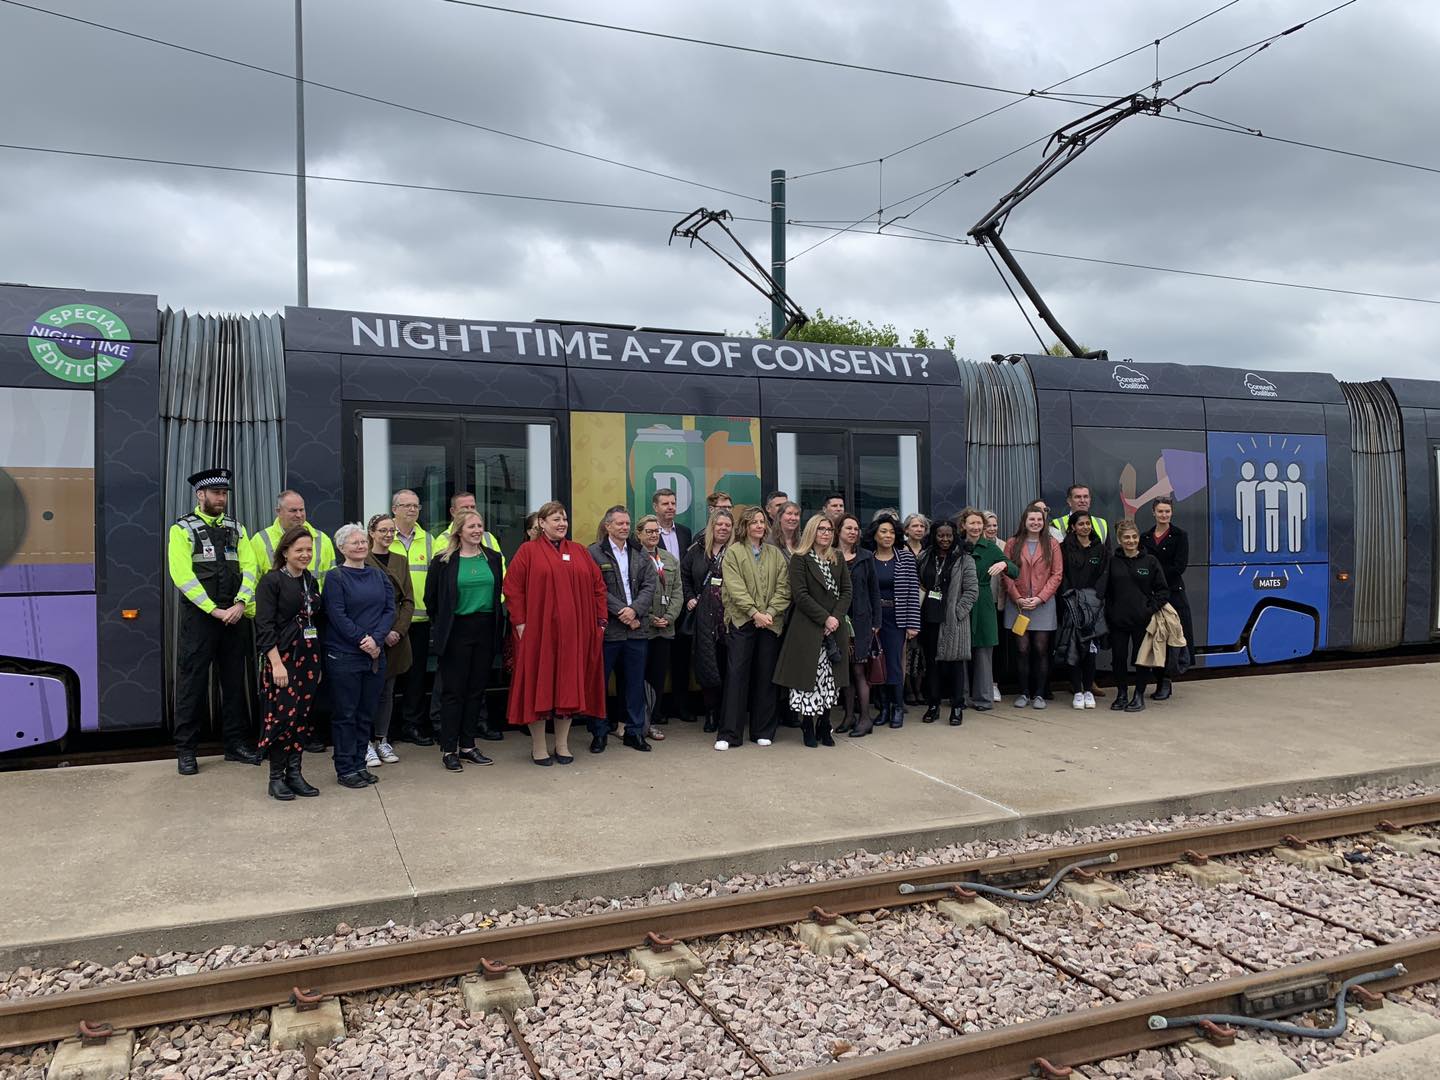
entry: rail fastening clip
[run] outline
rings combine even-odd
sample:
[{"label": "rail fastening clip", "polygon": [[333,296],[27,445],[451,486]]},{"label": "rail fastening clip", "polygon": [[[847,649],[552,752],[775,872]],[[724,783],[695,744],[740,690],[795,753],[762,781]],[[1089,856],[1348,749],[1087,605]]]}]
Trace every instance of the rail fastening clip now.
[{"label": "rail fastening clip", "polygon": [[499,980],[512,970],[510,966],[504,962],[492,961],[482,956],[478,968],[479,973],[484,980]]},{"label": "rail fastening clip", "polygon": [[1073,1071],[1069,1066],[1058,1066],[1042,1057],[1037,1057],[1031,1065],[1030,1072],[1031,1077],[1038,1077],[1042,1080],[1062,1080],[1072,1075]]},{"label": "rail fastening clip", "polygon": [[670,951],[677,943],[675,939],[666,936],[653,931],[646,934],[645,943],[651,952],[662,953]]},{"label": "rail fastening clip", "polygon": [[303,989],[297,986],[293,988],[290,997],[290,1002],[298,1012],[304,1012],[316,1010],[325,999],[324,994],[316,994],[313,989]]},{"label": "rail fastening clip", "polygon": [[82,1045],[87,1046],[103,1045],[115,1032],[111,1024],[104,1022],[91,1022],[82,1020],[78,1026],[78,1036]]}]

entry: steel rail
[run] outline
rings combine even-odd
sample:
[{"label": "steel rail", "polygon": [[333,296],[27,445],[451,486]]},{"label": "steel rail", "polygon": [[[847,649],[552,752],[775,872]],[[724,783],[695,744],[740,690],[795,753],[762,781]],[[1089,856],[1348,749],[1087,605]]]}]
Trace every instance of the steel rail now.
[{"label": "steel rail", "polygon": [[[1036,1075],[1035,1062],[1042,1057],[1058,1067],[1074,1067],[1197,1038],[1194,1028],[1151,1030],[1147,1021],[1152,1014],[1238,1013],[1246,1010],[1244,996],[1272,988],[1323,979],[1335,987],[1344,979],[1399,963],[1406,973],[1367,986],[1377,993],[1440,979],[1440,935],[1433,935],[1269,971],[1199,985],[954,1038],[933,1040],[911,1047],[786,1074],[790,1080],[945,1080],[962,1075],[967,1080],[1018,1080]],[[1275,1017],[1298,1011],[1293,1007],[1255,1014]],[[1317,1008],[1328,1010],[1328,1001]]]},{"label": "steel rail", "polygon": [[1440,820],[1440,795],[1433,795],[1007,855],[582,916],[224,968],[192,975],[170,976],[0,1002],[0,1048],[34,1045],[73,1036],[82,1021],[107,1023],[120,1030],[268,1007],[288,1001],[295,987],[333,996],[472,974],[484,958],[518,967],[640,947],[651,930],[680,941],[804,922],[816,907],[843,914],[932,902],[935,893],[900,894],[902,881],[916,884],[977,876],[1007,883],[1044,879],[1077,859],[1116,854],[1113,870],[1122,871],[1178,862],[1188,850],[1216,856],[1273,848],[1290,836],[1313,842],[1374,830],[1383,820],[1405,827]]}]

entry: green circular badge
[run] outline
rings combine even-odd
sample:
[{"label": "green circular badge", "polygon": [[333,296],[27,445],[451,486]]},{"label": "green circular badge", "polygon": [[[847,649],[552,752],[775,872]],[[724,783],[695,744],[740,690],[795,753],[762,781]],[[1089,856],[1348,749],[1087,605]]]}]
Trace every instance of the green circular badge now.
[{"label": "green circular badge", "polygon": [[36,362],[50,374],[67,382],[80,383],[98,382],[117,373],[132,356],[134,350],[128,325],[114,312],[94,304],[74,303],[49,309],[35,319],[29,330],[29,349]]}]

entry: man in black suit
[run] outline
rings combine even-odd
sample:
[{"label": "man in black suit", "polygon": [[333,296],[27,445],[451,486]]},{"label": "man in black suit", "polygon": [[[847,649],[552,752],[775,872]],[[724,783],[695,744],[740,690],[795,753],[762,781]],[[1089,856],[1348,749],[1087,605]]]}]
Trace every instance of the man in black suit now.
[{"label": "man in black suit", "polygon": [[[692,647],[691,637],[677,630],[676,641],[671,651],[670,690],[655,711],[655,722],[663,724],[676,716],[688,722],[694,719],[689,703],[689,693]],[[652,497],[652,509],[660,524],[660,544],[681,563],[692,542],[692,532],[686,525],[677,522],[678,500],[676,492],[670,488],[659,488]]]},{"label": "man in black suit", "polygon": [[[599,540],[588,549],[600,569],[607,588],[608,621],[604,632],[603,655],[606,682],[618,665],[621,671],[619,687],[626,715],[623,745],[647,753],[651,748],[644,736],[646,716],[644,675],[648,649],[648,616],[658,584],[655,564],[630,542],[630,516],[627,508],[618,504],[607,510],[601,525]],[[590,720],[591,753],[605,752],[609,724],[606,716]]]}]

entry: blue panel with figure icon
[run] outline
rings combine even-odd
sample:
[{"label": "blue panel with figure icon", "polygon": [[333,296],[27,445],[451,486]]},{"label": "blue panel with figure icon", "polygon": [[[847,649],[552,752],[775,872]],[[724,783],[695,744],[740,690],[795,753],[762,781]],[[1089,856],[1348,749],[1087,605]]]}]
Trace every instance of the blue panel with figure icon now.
[{"label": "blue panel with figure icon", "polygon": [[[1249,651],[1253,662],[1262,663],[1308,655],[1324,640],[1328,598],[1328,528],[1325,438],[1317,435],[1210,432],[1208,438],[1211,544],[1210,593],[1207,640],[1214,645],[1237,642],[1249,628]],[[1285,616],[1262,617],[1270,607],[1284,610]]]}]

